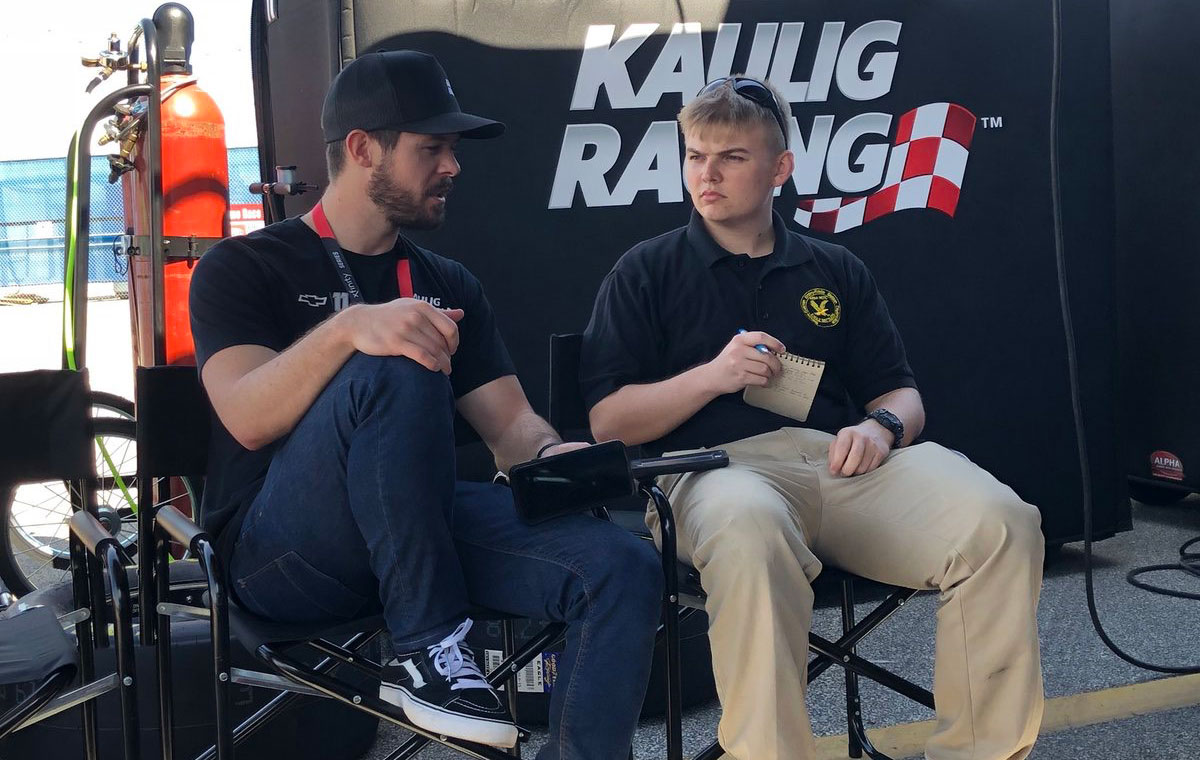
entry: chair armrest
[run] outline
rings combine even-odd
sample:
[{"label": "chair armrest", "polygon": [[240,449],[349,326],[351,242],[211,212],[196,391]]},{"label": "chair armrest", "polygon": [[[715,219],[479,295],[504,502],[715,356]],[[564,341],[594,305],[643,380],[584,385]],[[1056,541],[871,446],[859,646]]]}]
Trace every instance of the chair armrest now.
[{"label": "chair armrest", "polygon": [[630,465],[631,473],[636,481],[668,474],[676,474],[725,468],[729,463],[727,452],[718,449],[670,456],[647,458],[632,460]]},{"label": "chair armrest", "polygon": [[[132,601],[126,567],[132,563],[117,539],[111,535],[94,515],[84,510],[71,515],[69,525],[72,535],[79,540],[87,554],[96,558],[95,562],[88,559],[86,572],[91,586],[92,602],[91,612],[96,623],[88,623],[96,642],[102,646],[107,645],[108,634],[105,621],[105,599],[103,590],[106,577],[108,590],[111,597],[112,616],[111,621],[115,625],[117,672],[123,678],[134,672],[134,641],[132,623]],[[124,683],[121,700],[123,715],[129,715],[131,710],[136,710],[136,692],[131,683]]]},{"label": "chair armrest", "polygon": [[157,512],[155,518],[156,524],[171,538],[184,546],[191,548],[196,537],[204,535],[203,530],[171,505],[163,505]]},{"label": "chair armrest", "polygon": [[95,516],[88,512],[80,511],[74,513],[70,519],[69,524],[70,530],[81,542],[90,555],[99,556],[100,549],[106,542],[110,542],[114,545],[119,546],[116,540],[104,527]]}]

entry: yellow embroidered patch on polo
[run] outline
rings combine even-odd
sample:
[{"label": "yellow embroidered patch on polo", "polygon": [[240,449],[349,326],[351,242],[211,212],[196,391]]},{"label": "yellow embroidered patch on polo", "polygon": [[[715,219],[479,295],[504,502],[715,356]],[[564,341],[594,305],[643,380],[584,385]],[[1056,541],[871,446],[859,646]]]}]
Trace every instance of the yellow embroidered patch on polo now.
[{"label": "yellow embroidered patch on polo", "polygon": [[824,288],[813,288],[804,293],[801,299],[801,307],[805,315],[816,325],[820,327],[830,327],[835,326],[840,322],[841,310],[840,301],[834,293]]}]

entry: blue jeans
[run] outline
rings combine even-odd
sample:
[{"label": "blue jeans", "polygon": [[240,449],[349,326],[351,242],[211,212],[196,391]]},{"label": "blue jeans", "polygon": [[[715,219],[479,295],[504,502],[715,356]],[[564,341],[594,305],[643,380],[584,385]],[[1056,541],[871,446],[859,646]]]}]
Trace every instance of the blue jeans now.
[{"label": "blue jeans", "polygon": [[453,426],[454,401],[448,379],[404,358],[380,358],[357,354],[340,369],[276,453],[263,487],[246,516],[230,562],[233,590],[240,603],[254,613],[283,622],[347,620],[382,609],[398,653],[437,642],[463,620],[473,604],[529,618],[567,622],[566,646],[550,701],[550,742],[537,756],[542,760],[626,758],[646,687],[661,601],[661,566],[653,546],[610,523],[580,514],[529,527],[517,519],[507,487],[455,480]]}]

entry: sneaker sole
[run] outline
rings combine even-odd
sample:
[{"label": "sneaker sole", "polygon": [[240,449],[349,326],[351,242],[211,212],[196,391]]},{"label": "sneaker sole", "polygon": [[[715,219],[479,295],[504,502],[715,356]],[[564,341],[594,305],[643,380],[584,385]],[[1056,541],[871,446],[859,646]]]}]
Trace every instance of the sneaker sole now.
[{"label": "sneaker sole", "polygon": [[511,749],[518,741],[517,727],[511,723],[480,718],[468,717],[419,700],[400,687],[387,684],[380,684],[380,699],[401,708],[408,719],[415,725],[428,731],[486,745]]}]

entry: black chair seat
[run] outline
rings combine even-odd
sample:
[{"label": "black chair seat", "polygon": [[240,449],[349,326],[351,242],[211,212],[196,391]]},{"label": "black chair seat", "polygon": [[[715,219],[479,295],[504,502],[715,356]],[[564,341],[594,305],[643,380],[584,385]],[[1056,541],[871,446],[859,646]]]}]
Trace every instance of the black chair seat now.
[{"label": "black chair seat", "polygon": [[[231,631],[239,642],[250,652],[255,652],[263,645],[284,646],[295,643],[303,643],[317,639],[337,638],[360,632],[386,629],[386,622],[380,613],[369,615],[349,621],[325,621],[298,623],[286,623],[268,620],[257,616],[231,602],[229,609]],[[520,619],[520,616],[483,608],[473,608],[467,613],[470,618],[496,621]]]},{"label": "black chair seat", "polygon": [[18,691],[16,703],[0,714],[0,740],[25,725],[74,679],[79,669],[79,659],[77,647],[65,634],[53,612],[46,608],[34,608],[0,622],[0,685],[35,684],[34,688],[24,696]]},{"label": "black chair seat", "polygon": [[382,616],[378,614],[366,616],[349,621],[326,621],[291,623],[268,620],[257,616],[230,602],[229,607],[230,632],[249,652],[256,652],[264,645],[282,646],[294,643],[302,643],[316,639],[323,639],[385,628],[386,624]]},{"label": "black chair seat", "polygon": [[26,611],[13,617],[0,621],[0,683],[13,684],[40,681],[61,668],[69,668],[72,679],[78,664],[78,655],[75,645],[62,629],[53,611],[43,606]]},{"label": "black chair seat", "polygon": [[[190,558],[169,563],[170,582],[172,586],[177,585],[204,585],[207,581],[206,575],[203,568],[198,561]],[[140,584],[140,578],[135,565],[126,569],[131,591],[136,591]]]}]

